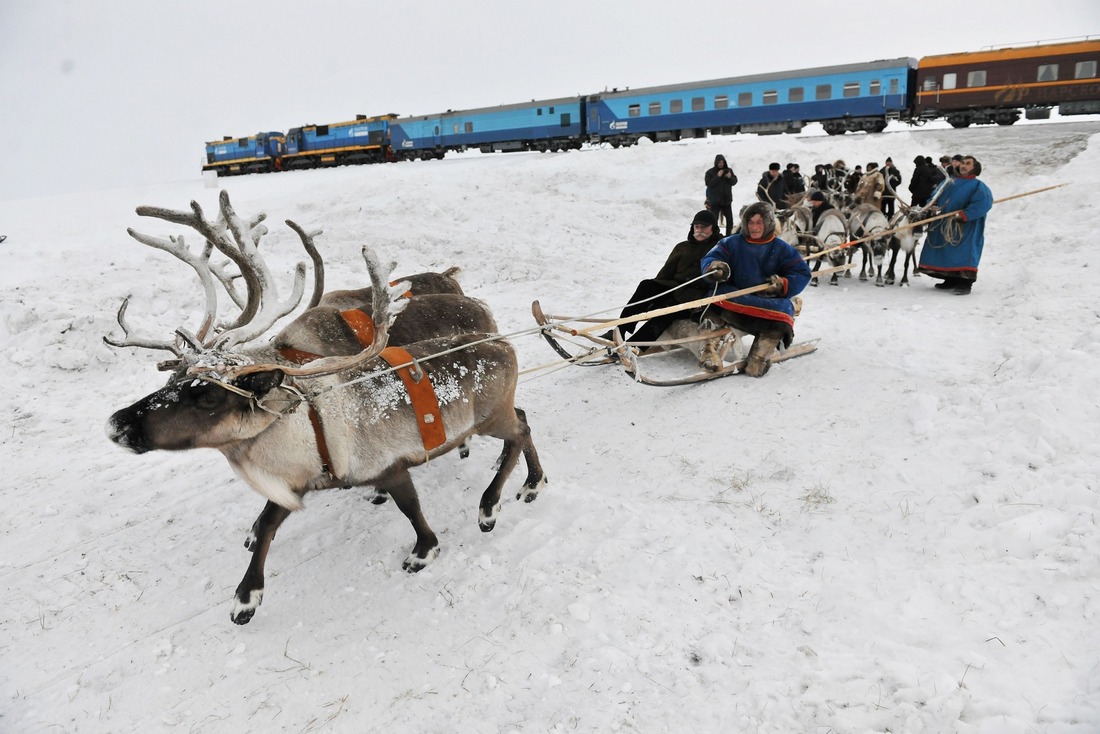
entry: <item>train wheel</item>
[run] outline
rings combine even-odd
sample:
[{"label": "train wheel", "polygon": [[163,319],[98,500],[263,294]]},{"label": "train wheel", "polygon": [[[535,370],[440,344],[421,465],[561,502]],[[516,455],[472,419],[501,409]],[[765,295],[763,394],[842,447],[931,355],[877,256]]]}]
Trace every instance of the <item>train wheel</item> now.
[{"label": "train wheel", "polygon": [[960,129],[968,127],[971,123],[970,117],[964,116],[950,116],[947,120],[952,127]]}]

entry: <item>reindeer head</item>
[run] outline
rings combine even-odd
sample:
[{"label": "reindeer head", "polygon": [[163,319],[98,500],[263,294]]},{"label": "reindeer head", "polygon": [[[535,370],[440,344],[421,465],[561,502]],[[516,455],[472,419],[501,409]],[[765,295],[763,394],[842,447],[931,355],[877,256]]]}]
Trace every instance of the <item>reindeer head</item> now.
[{"label": "reindeer head", "polygon": [[[364,245],[363,254],[372,281],[376,338],[373,344],[356,355],[319,359],[304,366],[272,363],[272,351],[264,347],[248,348],[280,318],[291,312],[301,299],[305,274],[304,263],[297,266],[292,295],[285,301],[279,301],[271,273],[256,247],[266,229],[258,226],[262,216],[248,225],[236,215],[223,191],[219,222],[209,223],[196,203],[192,203],[193,214],[143,207],[138,213],[192,226],[208,240],[202,254],[197,257],[186,248],[181,237],[161,239],[129,231],[140,242],[169,252],[195,268],[206,292],[206,308],[197,333],[178,327],[173,341],[133,337],[125,320],[126,300],[119,311],[118,321],[126,336],[123,340],[103,339],[112,346],[133,346],[171,351],[177,357],[158,366],[175,371],[167,386],[113,415],[107,431],[113,441],[140,453],[152,449],[218,448],[256,435],[276,420],[280,412],[301,403],[301,394],[283,381],[285,377],[318,377],[360,366],[377,356],[385,346],[391,323],[407,302],[400,298],[409,284],[388,285],[389,268],[383,268],[372,251]],[[236,322],[221,331],[213,328],[217,310],[217,295],[209,259],[214,246],[240,265],[249,293]],[[288,221],[311,250],[313,236]],[[232,295],[231,278],[217,277]]]}]

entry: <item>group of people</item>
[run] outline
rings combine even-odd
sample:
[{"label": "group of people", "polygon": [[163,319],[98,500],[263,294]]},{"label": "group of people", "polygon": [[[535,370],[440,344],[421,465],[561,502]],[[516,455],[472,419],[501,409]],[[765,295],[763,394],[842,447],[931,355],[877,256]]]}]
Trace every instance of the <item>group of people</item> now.
[{"label": "group of people", "polygon": [[[812,278],[808,264],[793,246],[777,236],[775,210],[787,207],[787,193],[806,193],[807,187],[796,163],[789,163],[784,171],[778,163],[772,163],[756,188],[758,201],[743,209],[737,232],[733,232],[732,189],[738,180],[724,156],[719,154],[705,174],[706,208],[694,215],[686,239],[676,245],[655,277],[640,282],[620,318],[626,318],[704,298],[764,286],[750,294],[739,295],[712,304],[716,308],[693,312],[693,318],[710,318],[754,336],[744,371],[755,378],[765,374],[779,344],[790,345],[796,311],[794,300]],[[991,191],[979,178],[983,167],[973,155],[941,158],[942,172],[929,157],[917,156],[910,188],[914,204],[929,221],[917,271],[942,280],[934,288],[967,295],[976,279],[984,244],[985,219],[993,203]],[[894,193],[903,180],[889,157],[881,170],[874,161],[849,173],[842,161],[816,165],[809,197],[815,221],[832,206],[824,192],[841,176],[847,185],[858,170],[852,200],[875,205],[893,215]],[[686,317],[682,311],[621,325],[627,344],[654,343],[674,320]],[[720,220],[725,219],[725,235],[720,235]]]}]

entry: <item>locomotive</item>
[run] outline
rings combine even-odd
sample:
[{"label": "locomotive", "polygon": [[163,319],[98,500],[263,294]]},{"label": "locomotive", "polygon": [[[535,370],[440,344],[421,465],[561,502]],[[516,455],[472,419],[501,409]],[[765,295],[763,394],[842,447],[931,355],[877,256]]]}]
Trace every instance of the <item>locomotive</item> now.
[{"label": "locomotive", "polygon": [[1100,114],[1100,40],[1084,40],[984,51],[882,60],[601,93],[407,117],[389,114],[321,125],[311,125],[206,143],[206,170],[228,175],[354,164],[442,158],[448,151],[556,151],[579,148],[584,144],[635,145],[642,137],[657,142],[735,133],[775,134],[800,132],[806,124],[819,123],[830,136],[853,132],[881,132],[891,120],[917,125],[940,118],[959,129],[974,124],[1012,125],[1024,113],[1028,119],[1047,119],[1055,105],[1061,115]]}]

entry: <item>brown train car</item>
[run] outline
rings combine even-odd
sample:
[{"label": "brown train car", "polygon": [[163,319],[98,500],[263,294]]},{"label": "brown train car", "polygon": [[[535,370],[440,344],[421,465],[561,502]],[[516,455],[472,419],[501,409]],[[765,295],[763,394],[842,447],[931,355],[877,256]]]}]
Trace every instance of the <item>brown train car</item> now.
[{"label": "brown train car", "polygon": [[1100,113],[1100,40],[1082,41],[923,57],[918,64],[914,117],[920,119],[946,118],[951,125],[960,128],[976,123],[1011,125],[1019,118],[1022,108],[1029,119],[1047,119],[1054,104],[1062,115]]}]

